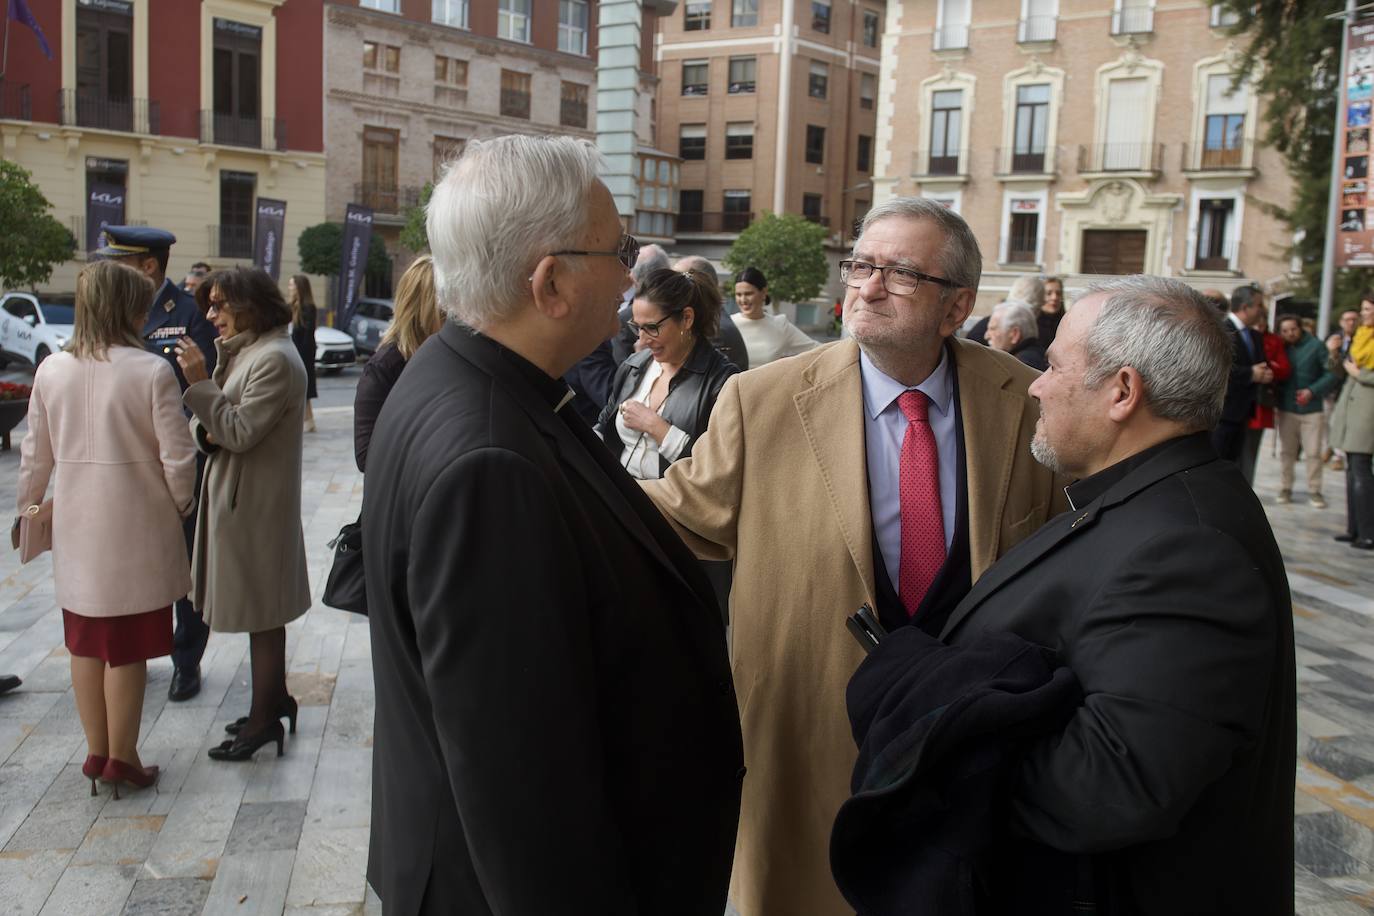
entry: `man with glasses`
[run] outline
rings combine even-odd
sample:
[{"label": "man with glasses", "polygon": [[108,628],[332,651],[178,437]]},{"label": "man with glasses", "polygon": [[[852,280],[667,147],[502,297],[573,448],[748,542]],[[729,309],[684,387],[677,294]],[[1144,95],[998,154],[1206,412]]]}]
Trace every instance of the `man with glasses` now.
[{"label": "man with glasses", "polygon": [[372,827],[368,877],[388,912],[547,914],[578,911],[689,916],[723,912],[744,775],[738,717],[718,607],[700,566],[593,431],[573,411],[563,374],[616,329],[618,307],[639,245],[623,233],[613,198],[597,175],[602,162],[590,142],[566,137],[508,136],[469,142],[433,192],[427,221],[441,306],[449,321],[414,354],[381,411],[370,446],[362,520],[376,700]]},{"label": "man with glasses", "polygon": [[847,796],[856,753],[845,709],[845,686],[864,655],[844,624],[862,603],[872,606],[887,629],[911,624],[935,634],[974,581],[998,557],[1045,522],[1064,499],[1051,472],[1034,462],[1029,449],[1038,412],[1026,389],[1037,374],[1009,355],[953,338],[973,306],[981,270],[979,246],[963,218],[931,200],[899,197],[870,210],[851,259],[841,262],[848,339],[735,376],[723,388],[708,428],[692,452],[645,489],[701,558],[735,560],[731,638],[748,765],[730,897],[742,916],[852,914],[831,880],[827,851],[832,820]]}]

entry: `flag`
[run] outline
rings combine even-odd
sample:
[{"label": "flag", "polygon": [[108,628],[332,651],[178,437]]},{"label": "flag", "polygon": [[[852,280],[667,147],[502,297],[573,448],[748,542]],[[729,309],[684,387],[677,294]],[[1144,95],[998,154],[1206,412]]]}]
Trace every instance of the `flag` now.
[{"label": "flag", "polygon": [[54,55],[36,19],[24,0],[8,0],[8,14],[10,19],[29,27],[35,34],[42,52],[50,60],[54,59]]}]

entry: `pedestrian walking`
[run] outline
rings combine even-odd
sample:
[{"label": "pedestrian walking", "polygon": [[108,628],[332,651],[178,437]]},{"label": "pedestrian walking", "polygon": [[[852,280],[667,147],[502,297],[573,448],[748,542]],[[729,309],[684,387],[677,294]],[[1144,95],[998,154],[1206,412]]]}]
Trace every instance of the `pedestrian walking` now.
[{"label": "pedestrian walking", "polygon": [[307,379],[306,400],[304,408],[304,431],[315,432],[316,428],[311,402],[318,397],[315,363],[315,332],[317,325],[317,311],[308,277],[303,274],[295,274],[287,280],[287,303],[291,310],[291,339],[297,350],[306,372]]},{"label": "pedestrian walking", "polygon": [[1326,347],[1303,327],[1297,316],[1284,314],[1278,320],[1279,335],[1284,342],[1291,373],[1280,386],[1276,415],[1276,425],[1280,454],[1280,488],[1277,501],[1284,504],[1292,501],[1295,468],[1300,447],[1306,464],[1308,502],[1315,508],[1326,508],[1327,504],[1322,493],[1324,421],[1323,407],[1328,393],[1336,390],[1339,382],[1331,371]]},{"label": "pedestrian walking", "polygon": [[56,600],[62,610],[65,644],[71,656],[72,685],[89,752],[81,770],[86,777],[111,783],[145,787],[157,780],[158,766],[144,767],[137,749],[147,674],[146,659],[172,653],[172,603],[190,591],[190,573],[181,521],[194,507],[196,461],[175,378],[167,362],[145,351],[141,333],[154,287],[141,272],[121,264],[98,260],[84,268],[77,280],[74,327],[68,350],[51,355],[37,370],[28,412],[28,434],[22,441],[18,495],[19,511],[42,502],[50,480],[54,483],[52,545]]}]

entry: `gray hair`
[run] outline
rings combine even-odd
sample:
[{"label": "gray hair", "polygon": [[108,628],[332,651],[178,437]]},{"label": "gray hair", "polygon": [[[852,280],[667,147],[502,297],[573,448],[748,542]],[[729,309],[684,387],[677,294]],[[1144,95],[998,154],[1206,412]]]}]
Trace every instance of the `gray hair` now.
[{"label": "gray hair", "polygon": [[[934,221],[942,230],[945,237],[945,247],[939,258],[940,269],[945,278],[961,287],[976,291],[981,277],[982,258],[976,237],[967,223],[958,213],[932,199],[919,197],[893,197],[871,208],[864,217],[856,245],[871,226],[882,220],[896,218]],[[947,288],[942,288],[942,295],[953,291]]]},{"label": "gray hair", "polygon": [[1019,279],[1013,284],[1008,294],[1008,299],[1014,299],[1023,301],[1034,310],[1042,308],[1045,302],[1045,284],[1043,280],[1033,276],[1027,276]]},{"label": "gray hair", "polygon": [[642,247],[639,251],[637,259],[630,272],[636,291],[640,287],[645,279],[655,270],[669,268],[671,263],[666,251],[660,246],[656,244],[650,244]]},{"label": "gray hair", "polygon": [[709,259],[698,255],[692,255],[681,258],[673,264],[673,269],[680,271],[695,271],[701,273],[715,281],[719,288],[719,276],[715,267]]},{"label": "gray hair", "polygon": [[1083,385],[1091,390],[1100,386],[1107,378],[1127,365],[1137,369],[1143,381],[1145,402],[1156,417],[1181,423],[1193,430],[1211,429],[1220,417],[1232,360],[1232,345],[1221,316],[1212,304],[1195,289],[1176,279],[1137,274],[1094,284],[1083,295],[1107,294],[1095,323],[1082,340],[1085,362]]},{"label": "gray hair", "polygon": [[1021,300],[1009,299],[994,307],[990,317],[999,319],[1002,331],[1008,331],[1014,328],[1020,331],[1022,342],[1038,337],[1038,325],[1034,312],[1028,303]]},{"label": "gray hair", "polygon": [[[529,275],[539,260],[551,252],[573,244],[588,222],[588,197],[598,179],[602,158],[590,141],[561,136],[505,135],[486,140],[468,140],[461,155],[448,166],[428,203],[426,226],[434,263],[440,307],[446,315],[479,330],[512,317],[530,296]],[[582,266],[570,261],[573,270]]]}]

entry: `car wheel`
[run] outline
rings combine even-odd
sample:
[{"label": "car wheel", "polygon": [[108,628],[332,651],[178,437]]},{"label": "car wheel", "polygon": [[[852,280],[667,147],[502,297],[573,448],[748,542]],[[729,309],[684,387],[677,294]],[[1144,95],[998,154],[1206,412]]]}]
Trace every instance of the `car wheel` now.
[{"label": "car wheel", "polygon": [[36,368],[39,365],[50,355],[50,351],[46,345],[40,345],[36,352],[34,362]]}]

